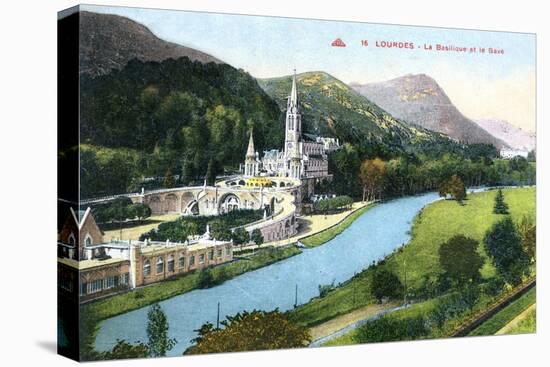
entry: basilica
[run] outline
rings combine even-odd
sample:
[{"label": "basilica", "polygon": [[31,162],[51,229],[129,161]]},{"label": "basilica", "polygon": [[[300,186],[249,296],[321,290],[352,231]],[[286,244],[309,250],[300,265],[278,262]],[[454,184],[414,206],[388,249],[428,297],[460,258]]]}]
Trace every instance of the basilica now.
[{"label": "basilica", "polygon": [[294,73],[291,92],[287,100],[287,104],[285,124],[285,140],[283,150],[274,149],[265,151],[262,159],[254,148],[253,135],[251,131],[244,166],[244,177],[264,176],[279,177],[285,177],[313,183],[318,180],[331,178],[328,169],[328,152],[338,149],[339,143],[337,139],[320,137],[302,133],[302,118],[298,98],[296,82],[296,73]]}]

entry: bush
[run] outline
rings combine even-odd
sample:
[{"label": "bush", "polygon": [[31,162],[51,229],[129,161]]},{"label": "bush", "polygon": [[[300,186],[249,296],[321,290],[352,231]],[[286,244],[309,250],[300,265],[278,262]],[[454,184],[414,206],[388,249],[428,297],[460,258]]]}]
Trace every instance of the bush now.
[{"label": "bush", "polygon": [[358,334],[359,343],[376,342],[381,342],[407,340],[412,340],[421,338],[426,336],[431,332],[424,317],[420,316],[402,319],[393,318],[389,314],[372,321],[370,321],[359,329]]},{"label": "bush", "polygon": [[198,284],[197,284],[199,288],[208,288],[214,285],[214,278],[210,269],[208,268],[204,268],[199,274],[198,280]]},{"label": "bush", "polygon": [[320,298],[324,298],[329,292],[335,288],[334,284],[334,280],[331,284],[321,285],[318,286],[319,292],[319,296]]}]

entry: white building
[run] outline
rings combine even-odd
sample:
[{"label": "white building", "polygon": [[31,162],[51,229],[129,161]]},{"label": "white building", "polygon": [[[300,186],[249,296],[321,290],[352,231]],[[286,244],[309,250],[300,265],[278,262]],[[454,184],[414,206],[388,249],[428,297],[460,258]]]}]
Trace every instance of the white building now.
[{"label": "white building", "polygon": [[526,158],[527,158],[528,154],[528,152],[523,150],[505,149],[502,149],[500,152],[500,157],[506,159],[510,159],[514,157],[519,156]]},{"label": "white building", "polygon": [[260,161],[258,153],[254,151],[253,137],[251,133],[244,166],[244,176],[249,177],[257,176],[261,172],[268,176],[286,177],[303,180],[326,178],[330,177],[328,170],[328,153],[339,148],[339,143],[337,139],[320,137],[302,133],[302,117],[298,100],[296,81],[296,74],[294,73],[291,92],[287,100],[287,107],[285,123],[285,139],[283,151],[276,149],[265,151],[262,159]]}]

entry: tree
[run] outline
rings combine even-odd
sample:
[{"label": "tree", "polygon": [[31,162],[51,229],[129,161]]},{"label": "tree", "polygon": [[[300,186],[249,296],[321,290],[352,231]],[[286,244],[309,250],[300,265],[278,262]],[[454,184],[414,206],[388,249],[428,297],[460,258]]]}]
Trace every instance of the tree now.
[{"label": "tree", "polygon": [[308,328],[297,324],[289,320],[286,314],[282,313],[276,309],[272,311],[244,311],[233,316],[228,316],[226,320],[221,322],[223,328],[215,329],[211,323],[206,323],[197,331],[199,335],[191,342],[195,343],[183,353],[192,354],[213,353],[247,351],[277,349],[300,348],[309,344],[311,338]]},{"label": "tree", "polygon": [[172,172],[173,171],[169,168],[166,172],[164,179],[164,187],[167,188],[171,188],[175,186],[175,181]]},{"label": "tree", "polygon": [[132,205],[132,209],[134,216],[138,218],[138,222],[142,223],[141,222],[142,220],[147,218],[151,216],[152,212],[150,207],[148,205],[141,203],[137,203]]},{"label": "tree", "polygon": [[386,174],[386,163],[379,158],[375,158],[374,160],[364,160],[360,167],[359,175],[363,188],[363,201],[369,200],[376,200],[377,196],[380,196],[383,187],[385,172]]},{"label": "tree", "polygon": [[449,194],[452,198],[460,203],[466,198],[466,189],[464,184],[462,180],[455,174],[449,179],[444,181],[440,184],[439,191],[439,196],[445,197]]},{"label": "tree", "polygon": [[217,170],[216,163],[214,159],[210,159],[208,163],[206,174],[205,178],[208,185],[214,185],[216,180]]},{"label": "tree", "polygon": [[257,228],[253,230],[250,236],[250,238],[257,246],[261,246],[263,244],[264,240],[264,238],[260,229]]},{"label": "tree", "polygon": [[241,245],[248,243],[250,240],[250,234],[243,227],[239,227],[233,231],[232,238],[235,245]]},{"label": "tree", "polygon": [[403,293],[403,285],[397,276],[391,272],[382,268],[380,268],[375,270],[372,277],[371,292],[374,297],[380,302],[383,298],[387,297],[391,299],[395,299],[401,297]]},{"label": "tree", "polygon": [[147,346],[151,357],[160,357],[165,356],[167,351],[171,350],[177,342],[176,339],[169,338],[168,333],[169,327],[167,318],[161,307],[157,302],[151,306],[148,312],[148,321],[146,330],[148,338],[148,342]]},{"label": "tree", "polygon": [[117,340],[116,344],[110,351],[104,352],[100,354],[98,359],[105,360],[122,359],[141,358],[145,358],[149,356],[149,350],[147,346],[142,343],[138,343],[134,345],[130,344],[124,340]]},{"label": "tree", "polygon": [[518,231],[520,235],[521,239],[522,245],[526,253],[529,257],[532,262],[536,260],[536,225],[533,221],[532,217],[524,215],[518,224]]},{"label": "tree", "polygon": [[440,246],[439,251],[439,261],[446,275],[459,285],[463,285],[469,282],[480,278],[480,270],[483,265],[483,259],[477,251],[478,242],[462,235],[456,235]]},{"label": "tree", "polygon": [[526,272],[529,262],[529,258],[522,246],[520,236],[511,218],[507,216],[494,224],[485,235],[484,242],[487,252],[490,255],[497,270],[506,281],[512,284],[516,284],[520,282],[522,277]]},{"label": "tree", "polygon": [[183,185],[188,185],[192,179],[194,175],[193,170],[193,164],[191,160],[187,159],[185,159],[183,163],[181,178],[180,180]]},{"label": "tree", "polygon": [[508,210],[508,206],[505,202],[503,193],[501,189],[498,189],[498,191],[495,197],[495,201],[493,213],[496,214],[501,214],[505,215],[509,213]]}]

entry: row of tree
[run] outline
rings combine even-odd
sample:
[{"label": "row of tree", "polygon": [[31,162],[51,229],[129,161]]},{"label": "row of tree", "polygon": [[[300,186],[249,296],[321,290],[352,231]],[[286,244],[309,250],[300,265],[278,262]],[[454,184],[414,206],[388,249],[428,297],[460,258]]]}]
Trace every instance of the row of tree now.
[{"label": "row of tree", "polygon": [[263,217],[263,210],[240,209],[242,210],[236,210],[216,216],[204,216],[182,217],[172,221],[162,223],[156,228],[141,235],[140,240],[164,241],[169,240],[177,242],[184,242],[188,237],[203,234],[206,230],[206,226],[209,225],[211,236],[216,239],[229,241],[232,240],[235,245],[241,245],[249,243],[251,241],[258,245],[263,244],[264,239],[260,229],[255,229],[250,233],[244,229],[243,225],[262,219]]},{"label": "row of tree", "polygon": [[437,190],[443,187],[442,191],[452,195],[452,191],[458,194],[456,183],[461,182],[465,187],[487,185],[530,185],[536,183],[536,174],[535,165],[522,157],[516,157],[511,160],[504,160],[496,159],[491,155],[483,155],[474,157],[464,154],[452,154],[446,153],[439,157],[435,157],[419,154],[412,154],[385,159],[379,158],[370,158],[364,155],[361,149],[346,143],[341,149],[330,155],[329,166],[331,171],[334,175],[334,179],[323,186],[317,187],[322,191],[348,195],[357,199],[368,200],[385,199],[415,194],[428,191]]}]

